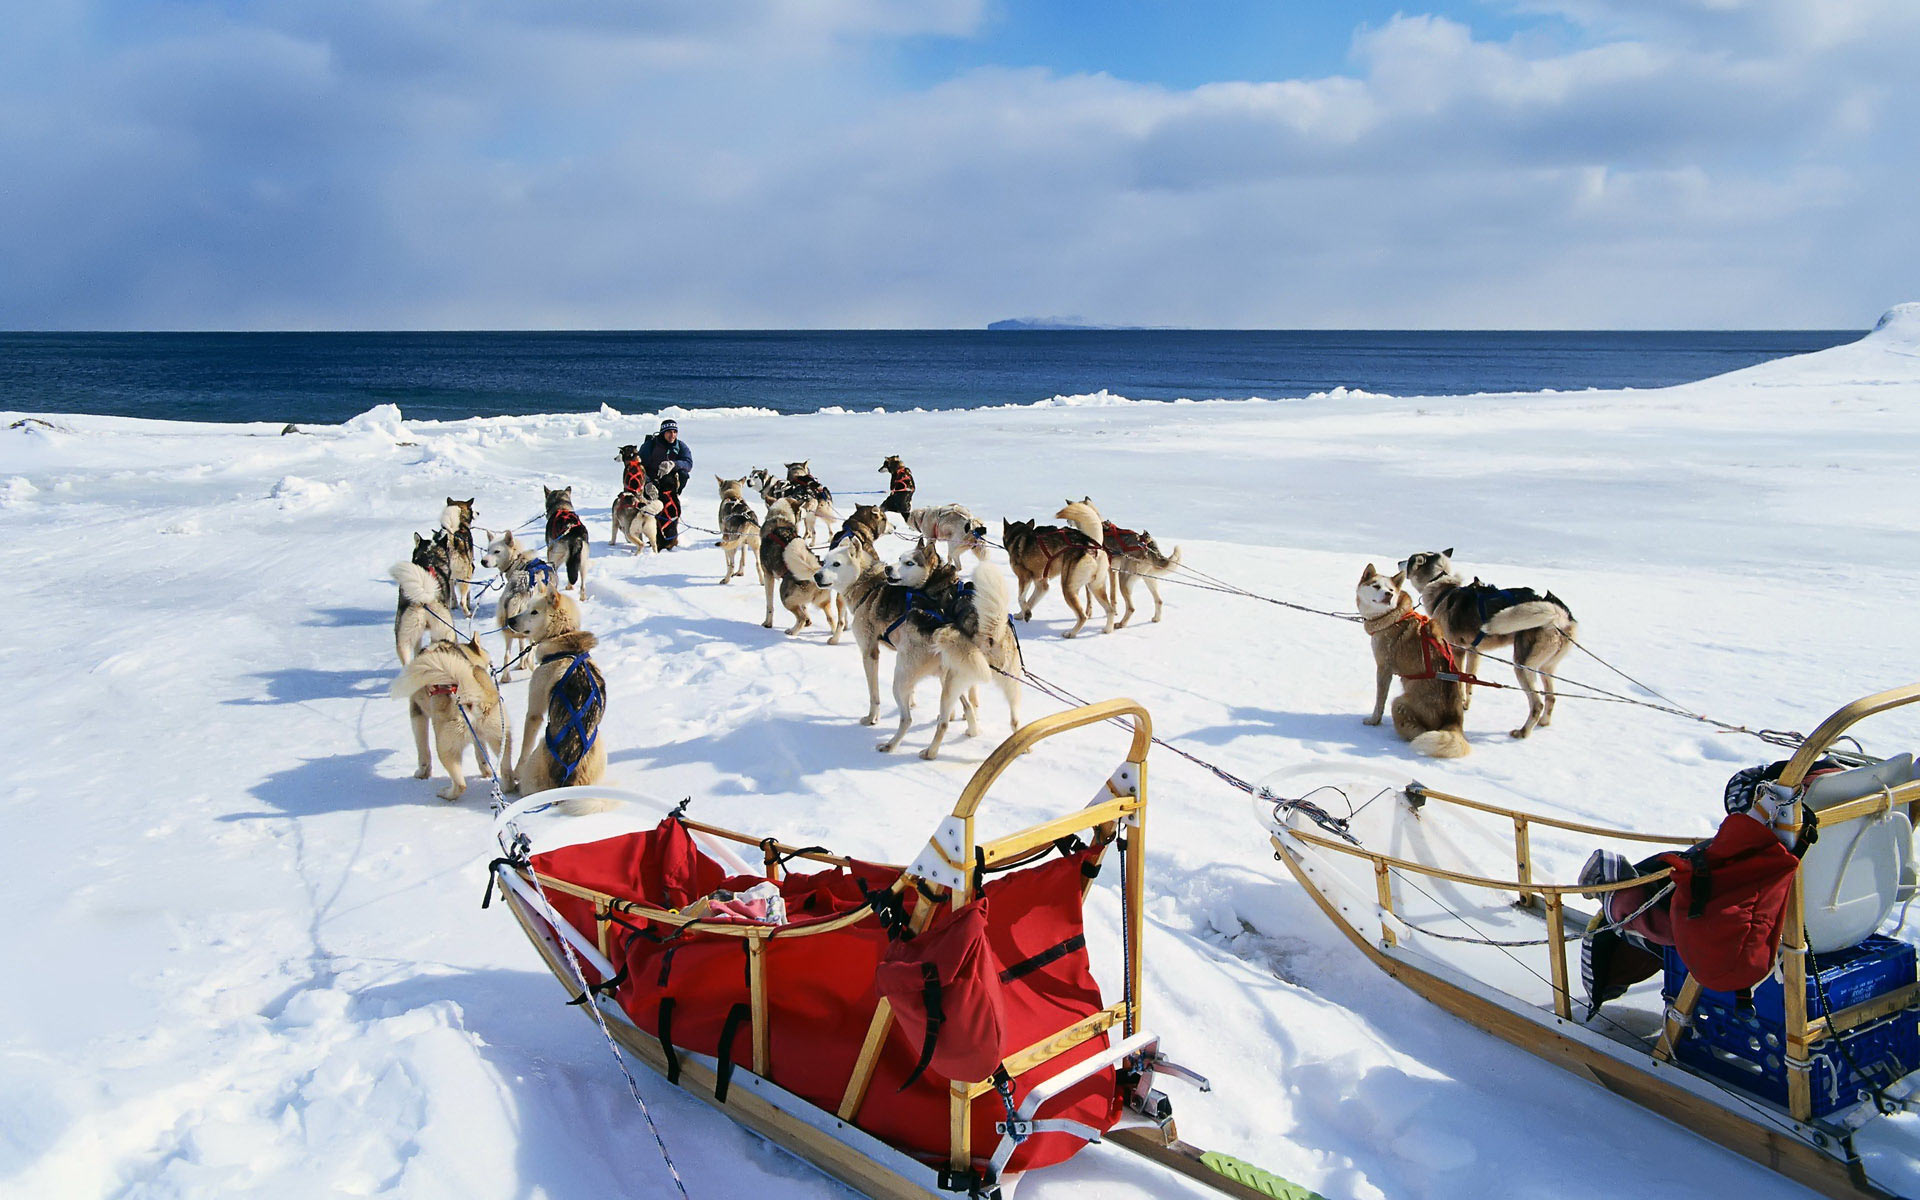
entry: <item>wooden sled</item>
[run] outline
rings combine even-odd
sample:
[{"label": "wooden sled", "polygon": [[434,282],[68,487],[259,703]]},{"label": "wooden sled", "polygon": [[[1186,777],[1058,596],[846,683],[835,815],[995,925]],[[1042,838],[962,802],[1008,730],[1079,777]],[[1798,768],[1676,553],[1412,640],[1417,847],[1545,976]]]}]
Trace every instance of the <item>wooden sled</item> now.
[{"label": "wooden sled", "polygon": [[[1920,1195],[1920,1121],[1914,1117],[1920,1073],[1903,1074],[1881,1093],[1901,1115],[1884,1116],[1873,1100],[1815,1103],[1813,1057],[1834,1054],[1833,1040],[1900,1023],[1911,1030],[1920,987],[1911,982],[1856,1005],[1809,1013],[1806,950],[1860,938],[1859,910],[1867,903],[1866,930],[1879,926],[1895,897],[1912,895],[1911,825],[1920,795],[1910,756],[1881,761],[1834,746],[1858,720],[1920,701],[1920,684],[1859,699],[1829,716],[1794,754],[1777,782],[1794,793],[1773,826],[1790,839],[1811,807],[1817,814],[1820,839],[1808,850],[1795,877],[1783,936],[1778,1001],[1784,1013],[1777,1056],[1756,1040],[1759,1061],[1778,1062],[1785,1084],[1776,1102],[1692,1064],[1707,1046],[1692,1026],[1703,989],[1676,964],[1684,980],[1668,1000],[1659,974],[1591,1015],[1576,1016],[1580,938],[1593,916],[1575,906],[1585,896],[1661,882],[1668,871],[1597,887],[1536,878],[1535,850],[1550,843],[1575,855],[1603,843],[1633,859],[1705,839],[1708,827],[1691,836],[1621,830],[1467,799],[1362,766],[1311,766],[1270,784],[1259,805],[1275,854],[1323,911],[1381,970],[1449,1012],[1823,1194],[1837,1198]],[[1816,760],[1829,753],[1854,769],[1807,782]]]},{"label": "wooden sled", "polygon": [[[1158,1037],[1143,1025],[1142,974],[1148,714],[1132,701],[1112,700],[1053,715],[1022,727],[983,762],[920,855],[905,868],[869,864],[672,815],[660,825],[736,876],[728,885],[827,878],[837,887],[859,872],[892,877],[885,889],[859,884],[867,900],[821,918],[774,924],[711,919],[705,900],[681,909],[635,901],[543,870],[573,846],[534,853],[520,822],[532,810],[574,795],[648,800],[591,786],[539,793],[502,810],[495,825],[503,856],[493,866],[507,906],[581,1011],[598,1015],[623,1052],[739,1123],[864,1195],[891,1198],[1010,1197],[1041,1139],[1054,1138],[1055,1159],[1102,1140],[1146,1157],[1232,1196],[1308,1198],[1311,1194],[1230,1158],[1200,1151],[1179,1139],[1157,1077],[1173,1074],[1206,1089],[1205,1081],[1161,1057]],[[830,947],[840,963],[887,942],[884,917],[932,934],[983,891],[989,902],[1021,877],[1070,866],[1074,915],[1108,846],[1118,849],[1123,922],[1121,1000],[1067,1005],[1045,975],[1062,957],[1084,960],[1084,948],[1036,956],[999,976],[1051,988],[1040,1006],[1059,1013],[1038,1037],[1001,1048],[1002,1080],[919,1077],[900,1084],[901,1022],[867,980],[797,978],[804,946]],[[1086,806],[1008,836],[984,841],[975,837],[975,812],[996,780],[1015,759],[1049,737],[1117,717],[1133,725],[1129,754]],[[679,1016],[669,1022],[623,980],[623,929],[674,945],[683,965],[706,945],[738,950],[722,984],[744,989],[715,1054],[693,1048]],[[826,1065],[796,1077],[794,1059],[804,1053],[822,1057],[818,992],[834,985],[853,996],[826,1019],[854,1039],[823,1055]],[[940,1086],[933,1123],[909,1139],[877,1133],[919,1089]],[[783,988],[814,997],[805,1020],[789,1015]],[[1101,1122],[1084,1118],[1089,1095],[1111,1104]],[[653,948],[627,935],[625,967]],[[787,864],[825,868],[813,874],[788,873]]]}]

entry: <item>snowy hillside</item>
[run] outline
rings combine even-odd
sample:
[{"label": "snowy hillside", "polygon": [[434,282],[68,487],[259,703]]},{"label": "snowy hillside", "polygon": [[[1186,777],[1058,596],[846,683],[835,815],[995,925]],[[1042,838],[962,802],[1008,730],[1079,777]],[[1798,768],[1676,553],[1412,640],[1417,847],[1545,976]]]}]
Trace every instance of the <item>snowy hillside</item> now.
[{"label": "snowy hillside", "polygon": [[[384,1196],[452,1200],[666,1194],[665,1174],[610,1060],[505,914],[478,908],[491,848],[483,788],[450,806],[415,778],[404,707],[389,698],[393,588],[385,574],[451,497],[475,496],[481,526],[519,525],[538,513],[541,484],[572,484],[595,539],[586,614],[610,688],[611,780],[724,824],[882,860],[912,855],[1006,724],[990,698],[985,739],[951,742],[939,762],[875,754],[855,649],[762,629],[758,586],[719,586],[721,554],[698,532],[684,552],[644,559],[605,548],[618,445],[654,428],[657,413],[413,422],[382,408],[339,427],[210,426],[44,414],[0,413],[0,509],[14,634],[4,641],[13,867],[4,876],[11,983],[0,995],[0,1193],[24,1197]],[[904,456],[926,502],[961,500],[997,526],[1090,494],[1111,519],[1185,548],[1186,562],[1268,597],[1347,610],[1362,567],[1445,546],[1485,580],[1553,589],[1580,616],[1585,644],[1684,704],[1731,723],[1806,730],[1843,701],[1920,675],[1904,607],[1920,578],[1911,452],[1920,434],[1920,307],[1904,305],[1859,343],[1665,391],[1421,399],[1344,394],[1290,402],[1058,403],[989,411],[895,414],[678,413],[697,464],[691,522],[713,525],[713,478],[803,457],[840,494],[883,487],[882,456]],[[1283,877],[1240,796],[1192,765],[1156,752],[1150,833],[1147,1020],[1216,1090],[1175,1095],[1183,1134],[1340,1197],[1790,1196],[1794,1186],[1438,1012],[1374,971]],[[1068,642],[1057,591],[1023,634],[1031,668],[1085,696],[1141,699],[1163,737],[1248,779],[1311,757],[1366,758],[1461,792],[1605,820],[1708,829],[1727,774],[1777,753],[1758,741],[1638,708],[1568,700],[1551,730],[1511,742],[1523,705],[1513,692],[1482,695],[1469,716],[1472,757],[1438,766],[1361,720],[1373,698],[1368,644],[1353,625],[1230,595],[1169,585],[1166,621]],[[649,1075],[640,1080],[694,1197],[842,1195],[836,1186]],[[1083,801],[1120,756],[1121,734],[1105,730],[1033,755],[982,812],[989,833]],[[1150,1166],[1096,1150],[1029,1184],[1032,1200],[1183,1194]],[[1118,957],[1112,879],[1100,880],[1088,916],[1097,954]],[[548,828],[570,838],[655,819],[631,810]],[[1539,871],[1567,871],[1587,848],[1537,839]],[[1869,749],[1913,749],[1913,723],[1885,722]],[[1576,656],[1565,673],[1614,689],[1627,685]],[[1057,707],[1029,691],[1029,717]]]}]

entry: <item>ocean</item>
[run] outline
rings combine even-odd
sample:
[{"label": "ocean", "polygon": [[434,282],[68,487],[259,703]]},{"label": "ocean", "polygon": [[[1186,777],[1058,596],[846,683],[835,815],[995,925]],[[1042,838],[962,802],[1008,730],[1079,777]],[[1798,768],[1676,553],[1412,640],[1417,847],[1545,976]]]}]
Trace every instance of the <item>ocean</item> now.
[{"label": "ocean", "polygon": [[1103,390],[1136,399],[1293,398],[1341,387],[1397,396],[1665,386],[1854,340],[1861,331],[1557,332],[1071,330],[1067,331],[842,331],[362,333],[0,333],[0,408],[36,412],[76,412],[182,420],[334,423],[382,403],[397,403],[406,417],[438,419],[545,412],[743,407],[798,413],[836,406],[856,410],[956,409],[1024,403]]}]

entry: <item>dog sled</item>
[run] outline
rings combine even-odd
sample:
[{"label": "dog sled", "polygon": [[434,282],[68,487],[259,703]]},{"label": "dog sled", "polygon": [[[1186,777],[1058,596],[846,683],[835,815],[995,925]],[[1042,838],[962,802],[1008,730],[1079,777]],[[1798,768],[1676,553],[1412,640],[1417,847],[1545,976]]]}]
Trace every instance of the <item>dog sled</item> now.
[{"label": "dog sled", "polygon": [[[1453,1014],[1829,1197],[1920,1196],[1920,988],[1912,943],[1882,932],[1894,908],[1915,894],[1912,830],[1920,789],[1911,754],[1883,760],[1840,748],[1857,721],[1920,701],[1920,684],[1858,699],[1827,718],[1770,780],[1743,771],[1755,821],[1730,798],[1721,833],[1669,834],[1616,829],[1454,795],[1366,765],[1308,764],[1276,773],[1255,801],[1275,854],[1330,920],[1386,974]],[[1710,895],[1710,853],[1742,829],[1789,864],[1779,876],[1777,946],[1761,949],[1750,992],[1712,991],[1717,947],[1646,945],[1661,954],[1649,980],[1598,991],[1606,965],[1593,949],[1610,936],[1641,928],[1669,902],[1673,921],[1715,911],[1685,897]],[[1613,878],[1548,881],[1536,871],[1536,855],[1583,854],[1597,845],[1631,856],[1662,850]],[[1743,858],[1721,872],[1736,881]]]},{"label": "dog sled", "polygon": [[[653,827],[603,839],[536,850],[521,823],[532,810],[576,795],[641,800],[615,790],[582,786],[536,794],[501,810],[494,829],[502,851],[490,881],[561,984],[636,1061],[855,1190],[873,1197],[1010,1197],[1018,1183],[1100,1142],[1134,1152],[1230,1196],[1308,1200],[1311,1194],[1248,1165],[1182,1142],[1159,1080],[1176,1077],[1206,1090],[1206,1080],[1166,1059],[1144,1019],[1143,979],[1147,712],[1117,699],[1064,712],[1022,727],[986,759],[914,861],[904,867],[872,863],[705,824],[674,810]],[[1131,750],[1088,805],[1002,838],[977,838],[974,815],[998,776],[1022,754],[1051,736],[1116,718],[1132,721]],[[1094,978],[1082,920],[1083,898],[1116,857],[1122,908],[1119,998],[1110,1002]]]}]

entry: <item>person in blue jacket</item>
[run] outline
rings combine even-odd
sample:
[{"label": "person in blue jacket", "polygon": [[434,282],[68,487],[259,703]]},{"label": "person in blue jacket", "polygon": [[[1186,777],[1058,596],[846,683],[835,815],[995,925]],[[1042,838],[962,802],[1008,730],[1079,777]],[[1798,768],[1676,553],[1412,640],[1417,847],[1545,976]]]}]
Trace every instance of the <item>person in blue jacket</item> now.
[{"label": "person in blue jacket", "polygon": [[682,493],[691,476],[693,462],[690,449],[680,440],[677,421],[663,420],[656,434],[647,436],[640,449],[640,460],[647,474],[662,494],[663,509],[658,518],[660,545],[663,550],[671,550],[677,546]]}]

